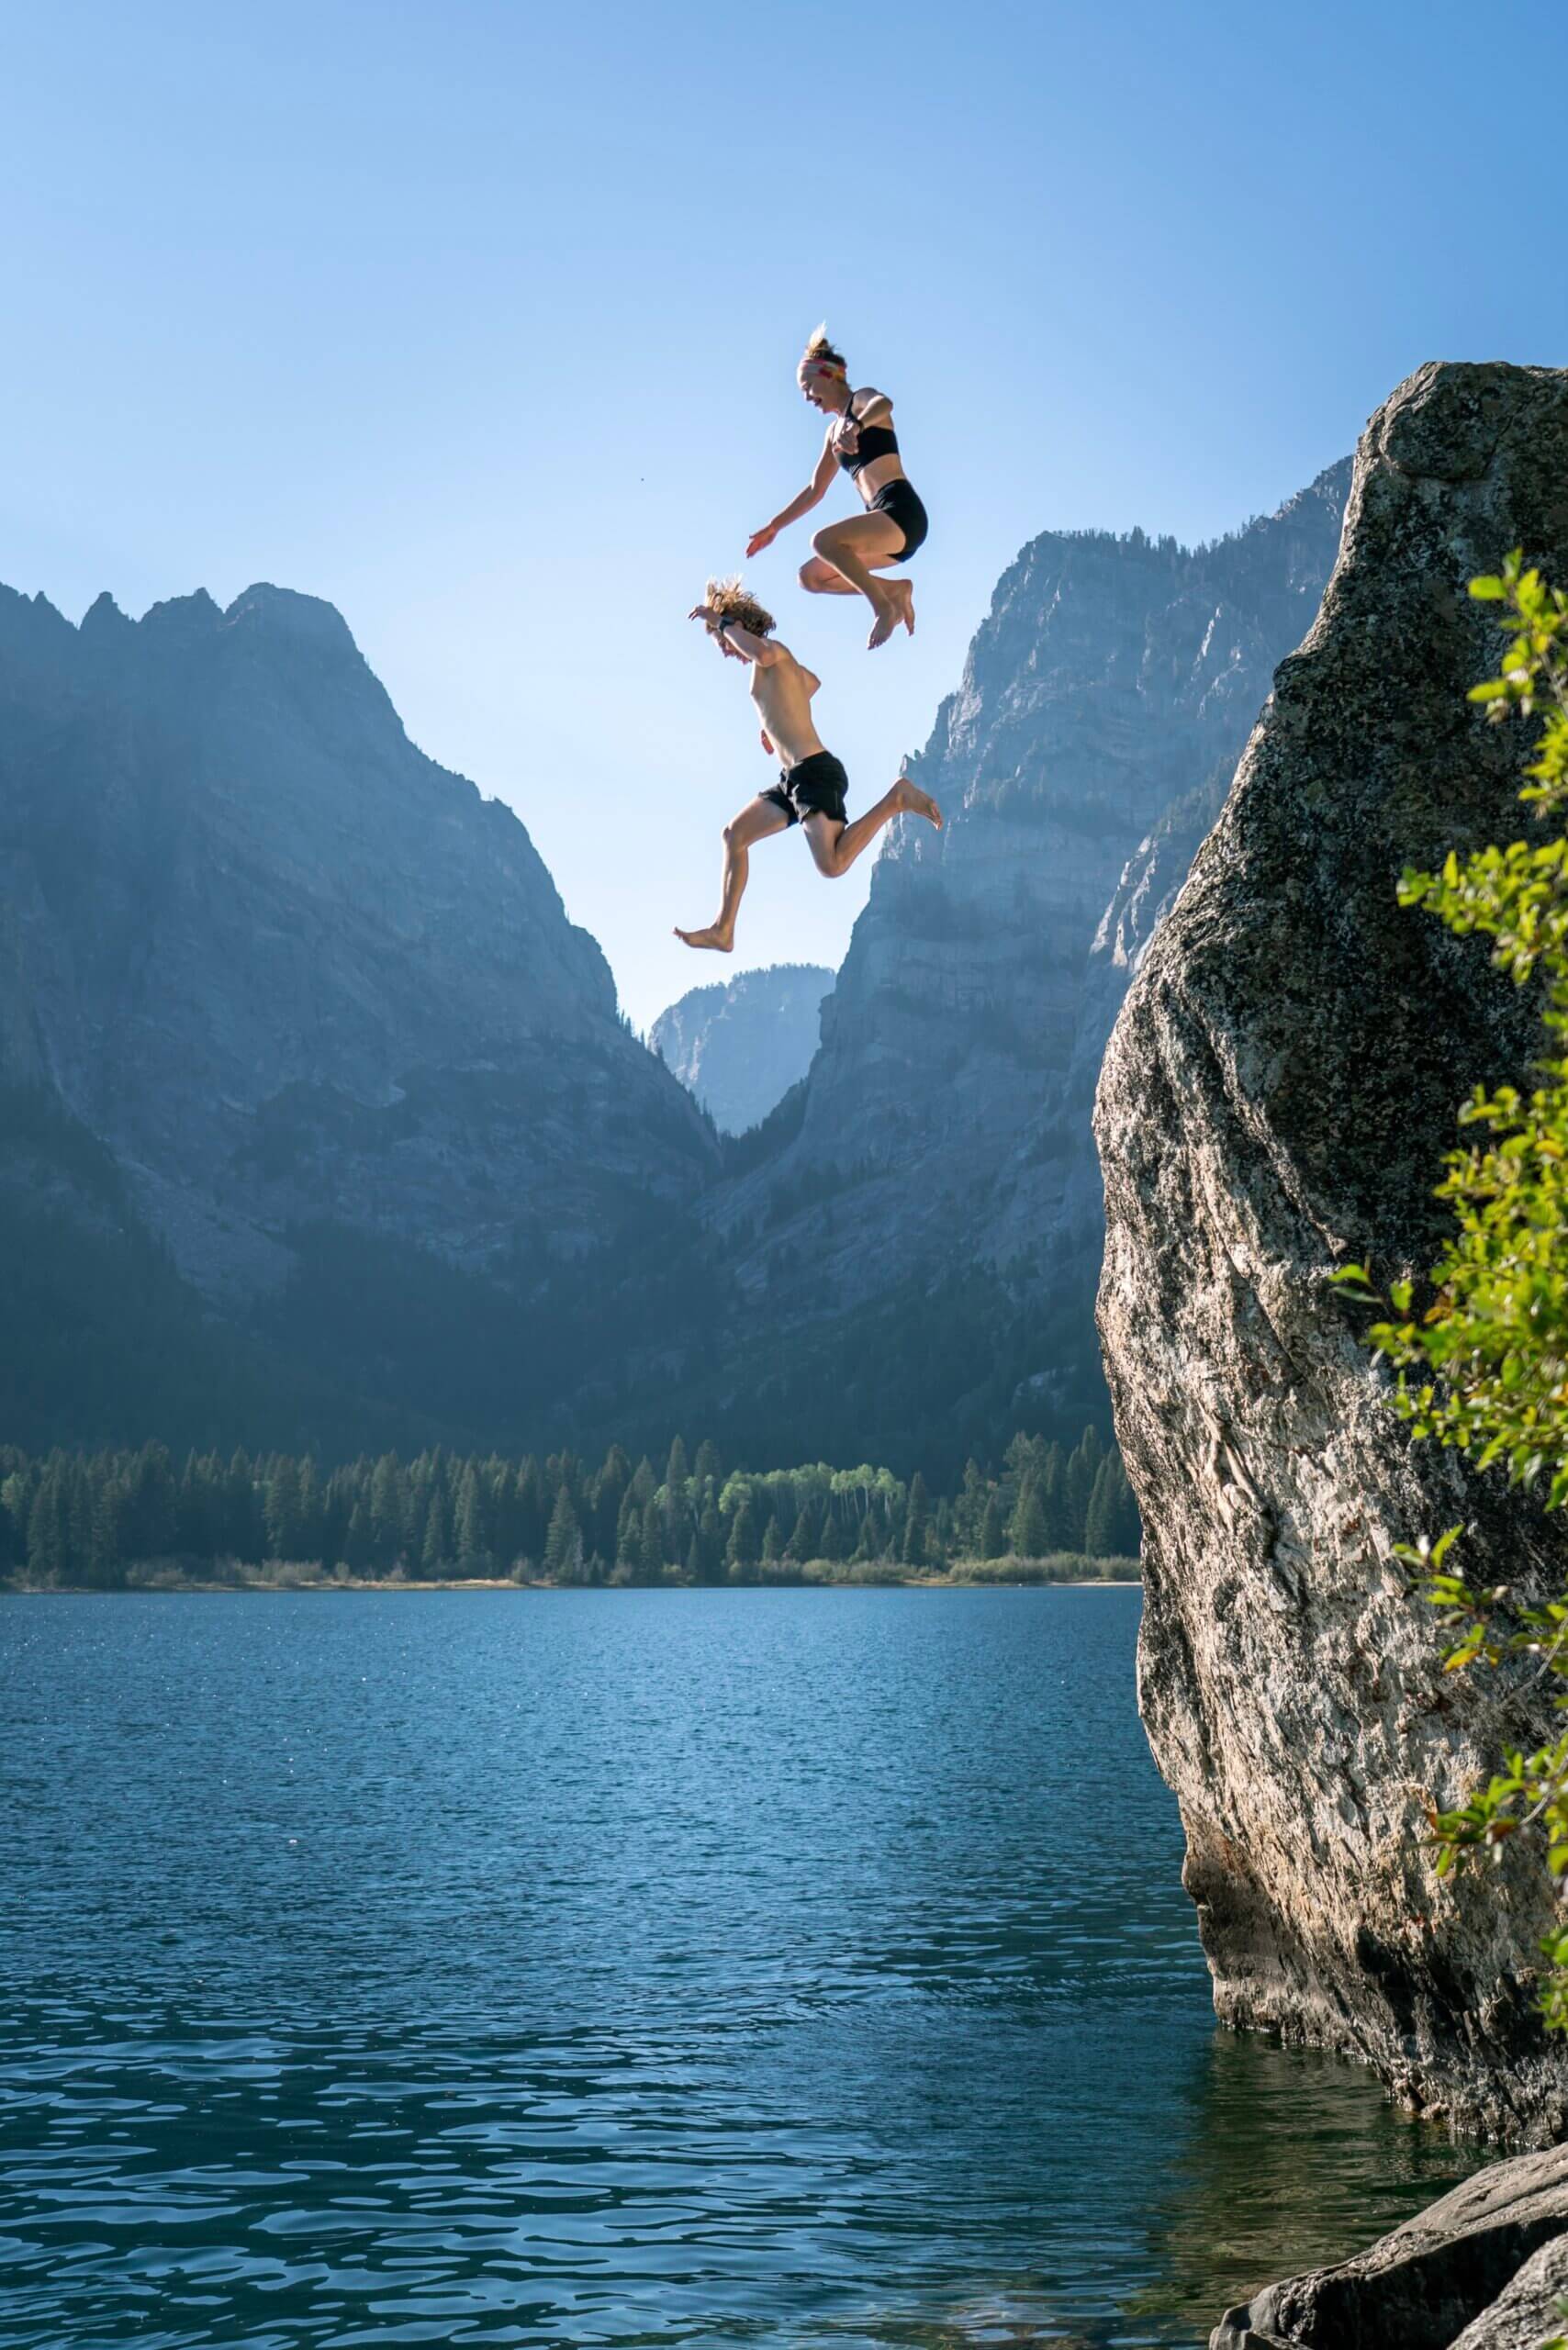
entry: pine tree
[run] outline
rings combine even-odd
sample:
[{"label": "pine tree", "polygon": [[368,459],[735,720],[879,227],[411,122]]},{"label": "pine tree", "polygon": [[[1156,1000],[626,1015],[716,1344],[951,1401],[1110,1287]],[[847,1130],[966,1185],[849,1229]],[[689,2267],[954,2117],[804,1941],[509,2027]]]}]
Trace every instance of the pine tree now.
[{"label": "pine tree", "polygon": [[0,1574],[7,1574],[21,1561],[26,1529],[18,1523],[17,1505],[21,1480],[12,1472],[0,1481]]},{"label": "pine tree", "polygon": [[815,1504],[808,1499],[800,1511],[784,1552],[785,1558],[791,1562],[804,1563],[818,1556],[817,1537],[821,1516]]},{"label": "pine tree", "polygon": [[[181,1557],[207,1560],[212,1555],[213,1514],[210,1489],[205,1472],[206,1465],[192,1449],[187,1452],[176,1495],[174,1548]],[[101,1460],[94,1464],[94,1507],[97,1512],[106,1482],[107,1471]]]},{"label": "pine tree", "polygon": [[640,1460],[627,1488],[628,1496],[633,1499],[639,1514],[656,1492],[656,1484],[651,1462],[644,1455]]},{"label": "pine tree", "polygon": [[1140,1548],[1141,1531],[1137,1508],[1119,1453],[1108,1452],[1100,1464],[1087,1515],[1085,1546],[1091,1555],[1111,1558],[1136,1558]]},{"label": "pine tree", "polygon": [[1103,1448],[1092,1427],[1087,1428],[1067,1462],[1063,1494],[1066,1520],[1064,1548],[1080,1552],[1084,1551],[1088,1509]]},{"label": "pine tree", "polygon": [[994,1485],[989,1493],[982,1514],[979,1540],[979,1555],[983,1560],[995,1560],[1005,1555],[1006,1533],[1000,1494]]},{"label": "pine tree", "polygon": [[65,1581],[68,1563],[63,1478],[58,1461],[51,1461],[41,1477],[30,1507],[27,1534],[28,1570],[34,1581],[58,1584]]},{"label": "pine tree", "polygon": [[536,1568],[542,1561],[550,1518],[539,1461],[532,1454],[526,1458],[517,1482],[517,1542],[519,1554]]},{"label": "pine tree", "polygon": [[724,1558],[733,1580],[744,1580],[760,1560],[760,1544],[757,1509],[749,1486],[745,1491],[733,1518]]},{"label": "pine tree", "polygon": [[546,1574],[562,1583],[577,1583],[584,1580],[585,1556],[581,1527],[568,1483],[563,1481],[558,1490],[546,1540],[543,1563]]},{"label": "pine tree", "polygon": [[342,1544],[342,1562],[353,1575],[364,1576],[377,1562],[372,1512],[364,1500],[356,1500],[353,1505]]},{"label": "pine tree", "polygon": [[716,1488],[722,1480],[723,1472],[720,1452],[711,1440],[704,1440],[700,1443],[693,1465],[693,1476],[700,1481],[712,1481]]},{"label": "pine tree", "polygon": [[447,1505],[443,1488],[440,1483],[433,1483],[421,1552],[421,1572],[426,1580],[439,1580],[444,1577],[452,1554]]},{"label": "pine tree", "polygon": [[927,1562],[930,1529],[929,1494],[923,1475],[917,1471],[911,1483],[899,1556],[904,1564],[924,1565]]},{"label": "pine tree", "polygon": [[987,1500],[987,1485],[976,1460],[971,1455],[966,1463],[961,1494],[954,1511],[955,1539],[960,1554],[969,1556],[980,1554],[980,1530]]},{"label": "pine tree", "polygon": [[612,1444],[596,1480],[592,1494],[591,1545],[602,1557],[621,1561],[621,1516],[632,1475],[631,1462],[620,1444]]},{"label": "pine tree", "polygon": [[778,1512],[776,1507],[769,1515],[764,1535],[761,1550],[761,1563],[766,1570],[777,1568],[784,1552]]},{"label": "pine tree", "polygon": [[487,1573],[493,1562],[488,1545],[479,1476],[474,1460],[467,1460],[459,1479],[454,1522],[454,1542],[460,1572],[470,1579]]},{"label": "pine tree", "polygon": [[946,1566],[956,1551],[955,1512],[953,1505],[944,1496],[938,1502],[933,1521],[932,1550],[937,1563]]},{"label": "pine tree", "polygon": [[1010,1546],[1014,1554],[1024,1559],[1039,1559],[1048,1554],[1050,1544],[1049,1531],[1038,1481],[1031,1475],[1025,1482],[1020,1492],[1010,1528]]},{"label": "pine tree", "polygon": [[177,1494],[173,1468],[165,1447],[151,1442],[140,1449],[129,1465],[121,1529],[122,1548],[128,1560],[166,1557],[174,1546]]},{"label": "pine tree", "polygon": [[405,1475],[396,1456],[388,1452],[378,1459],[372,1476],[366,1513],[375,1561],[384,1572],[390,1572],[403,1554],[408,1537],[409,1511]]},{"label": "pine tree", "polygon": [[224,1482],[224,1552],[245,1563],[257,1564],[262,1561],[265,1550],[264,1525],[254,1467],[243,1449],[237,1449],[230,1459]]},{"label": "pine tree", "polygon": [[1047,1551],[1070,1550],[1079,1547],[1067,1492],[1067,1462],[1061,1446],[1054,1441],[1046,1451],[1044,1468],[1039,1482],[1042,1506],[1045,1514]]},{"label": "pine tree", "polygon": [[299,1475],[299,1524],[300,1553],[306,1560],[321,1561],[324,1553],[324,1516],[320,1486],[314,1459],[308,1455],[301,1465]]},{"label": "pine tree", "polygon": [[301,1556],[300,1491],[298,1463],[290,1456],[277,1456],[272,1463],[265,1482],[264,1512],[268,1559],[280,1561],[297,1560]]},{"label": "pine tree", "polygon": [[640,1573],[644,1561],[642,1516],[633,1497],[628,1490],[622,1500],[614,1539],[614,1564],[625,1577],[635,1577]]},{"label": "pine tree", "polygon": [[100,1457],[84,1481],[85,1537],[73,1545],[83,1556],[88,1579],[96,1586],[109,1588],[124,1585],[124,1574],[120,1541],[119,1516],[122,1489],[107,1460]]}]

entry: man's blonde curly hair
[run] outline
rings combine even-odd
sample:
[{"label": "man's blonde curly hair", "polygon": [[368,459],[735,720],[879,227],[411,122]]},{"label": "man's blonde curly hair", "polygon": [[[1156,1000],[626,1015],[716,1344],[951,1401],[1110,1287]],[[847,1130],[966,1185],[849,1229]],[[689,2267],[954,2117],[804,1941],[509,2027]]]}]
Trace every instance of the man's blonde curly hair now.
[{"label": "man's blonde curly hair", "polygon": [[767,637],[776,626],[775,619],[745,588],[739,575],[707,581],[704,600],[707,610],[727,621],[733,621],[759,637]]}]

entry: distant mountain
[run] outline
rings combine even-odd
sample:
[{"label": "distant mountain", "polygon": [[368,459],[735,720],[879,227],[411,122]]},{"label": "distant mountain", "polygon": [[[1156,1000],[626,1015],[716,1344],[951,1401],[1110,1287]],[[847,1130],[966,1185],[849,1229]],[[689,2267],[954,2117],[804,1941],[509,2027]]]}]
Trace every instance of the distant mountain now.
[{"label": "distant mountain", "polygon": [[[336,610],[312,599],[258,585],[223,611],[203,592],[156,607],[134,624],[103,597],[75,629],[43,600],[0,590],[0,1078],[22,1099],[51,1105],[28,1152],[33,1177],[0,1185],[16,1215],[38,1207],[39,1154],[69,1129],[93,1138],[114,1169],[118,1213],[160,1245],[174,1275],[304,1380],[476,1428],[522,1433],[532,1395],[557,1397],[565,1377],[595,1383],[585,1351],[612,1281],[586,1289],[583,1268],[678,1214],[717,1169],[717,1147],[686,1092],[619,1017],[610,975],[596,942],[568,923],[550,878],[515,814],[416,750]],[[58,1195],[102,1226],[81,1185],[62,1177]]]},{"label": "distant mountain", "polygon": [[222,610],[199,593],[129,621],[103,598],[75,629],[41,600],[0,593],[0,1441],[142,1438],[339,1452],[422,1440],[662,1449],[677,1429],[760,1465],[817,1457],[953,1475],[969,1449],[994,1459],[1018,1426],[1071,1437],[1106,1408],[1090,1311],[1101,1249],[1100,1187],[1088,1120],[1097,1069],[1128,978],[1184,877],[1282,659],[1311,622],[1335,554],[1349,469],[1338,466],[1275,515],[1197,551],[1142,535],[1044,534],[1009,567],[914,774],[945,803],[944,833],[903,819],[890,834],[805,1074],[792,1081],[781,1050],[808,1058],[825,973],[776,970],[695,990],[658,1024],[663,1049],[738,1132],[719,1136],[673,1071],[627,1029],[598,946],[571,923],[518,818],[418,752],[331,607],[263,586]]},{"label": "distant mountain", "polygon": [[647,1043],[712,1117],[722,1133],[739,1135],[760,1123],[808,1069],[818,1045],[820,1005],[834,984],[832,969],[791,963],[743,973],[729,981],[691,990],[654,1021]]},{"label": "distant mountain", "polygon": [[[1337,552],[1350,470],[1347,460],[1275,513],[1195,551],[1143,534],[1047,533],[1028,544],[1002,579],[925,751],[909,771],[944,804],[943,833],[905,819],[891,832],[823,1020],[823,1044],[801,1093],[778,1113],[745,1172],[710,1198],[710,1214],[738,1248],[737,1278],[757,1303],[751,1359],[777,1365],[780,1393],[820,1395],[822,1432],[847,1418],[857,1445],[893,1447],[899,1425],[1075,1421],[1103,1400],[1091,1309],[1102,1238],[1101,1190],[1089,1123],[1098,1062],[1133,967],[1216,810],[1280,662],[1312,622]],[[909,1350],[912,1322],[940,1283],[948,1301],[949,1342],[930,1359]],[[957,1336],[972,1325],[992,1331],[991,1350]],[[880,1334],[853,1378],[868,1328]]]}]

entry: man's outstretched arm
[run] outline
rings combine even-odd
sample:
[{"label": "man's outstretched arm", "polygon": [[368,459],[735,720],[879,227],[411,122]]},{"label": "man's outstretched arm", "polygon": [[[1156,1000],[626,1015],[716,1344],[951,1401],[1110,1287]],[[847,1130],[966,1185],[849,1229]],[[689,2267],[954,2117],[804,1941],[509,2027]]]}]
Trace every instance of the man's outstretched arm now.
[{"label": "man's outstretched arm", "polygon": [[700,604],[688,617],[703,620],[710,631],[759,666],[770,666],[782,657],[783,650],[770,639],[758,636],[734,619],[729,620]]},{"label": "man's outstretched arm", "polygon": [[782,658],[782,649],[770,639],[758,636],[734,620],[722,622],[720,632],[729,642],[759,666],[770,666]]}]

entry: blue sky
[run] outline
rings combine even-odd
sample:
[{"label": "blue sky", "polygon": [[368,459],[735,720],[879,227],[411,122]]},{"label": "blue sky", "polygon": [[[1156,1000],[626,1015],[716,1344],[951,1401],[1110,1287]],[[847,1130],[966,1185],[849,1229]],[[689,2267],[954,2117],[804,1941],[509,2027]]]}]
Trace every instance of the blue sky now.
[{"label": "blue sky", "polygon": [[[1093,525],[1209,537],[1278,502],[1350,446],[1372,407],[1428,357],[1568,363],[1568,268],[1559,135],[1568,25],[1537,11],[1499,52],[1487,11],[1439,0],[1303,6],[1004,5],[736,8],[274,0],[265,10],[53,4],[4,10],[0,206],[7,316],[0,577],[78,614],[106,586],[129,610],[202,584],[223,601],[261,577],[334,600],[421,745],[519,808],[575,916],[599,936],[638,1024],[717,969],[669,938],[670,924],[711,918],[722,821],[767,780],[740,680],[683,621],[706,573],[737,565],[745,536],[807,478],[818,432],[792,382],[801,338],[825,313],[859,380],[888,388],[933,533],[913,565],[920,632],[869,657],[860,605],[801,596],[801,531],[751,566],[751,581],[824,679],[820,722],[863,807],[924,737],[1002,566],[1041,528]],[[840,957],[869,874],[826,885],[788,839],[757,853],[736,964]]]}]

